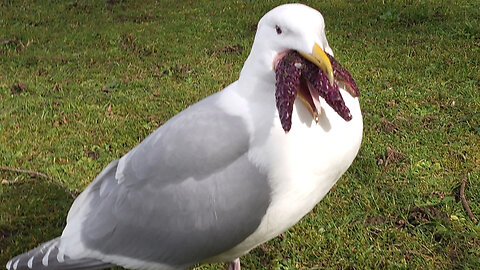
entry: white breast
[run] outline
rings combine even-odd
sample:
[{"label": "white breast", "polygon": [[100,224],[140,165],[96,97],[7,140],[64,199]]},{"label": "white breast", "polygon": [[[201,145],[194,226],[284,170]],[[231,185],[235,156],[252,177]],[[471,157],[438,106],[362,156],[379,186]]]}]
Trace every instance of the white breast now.
[{"label": "white breast", "polygon": [[348,122],[339,117],[337,113],[321,99],[323,109],[319,123],[315,123],[309,113],[301,102],[297,101],[294,108],[291,131],[287,134],[282,129],[278,118],[274,120],[274,127],[270,129],[268,136],[263,139],[258,139],[258,144],[252,143],[249,155],[251,159],[269,172],[272,189],[271,202],[266,214],[256,231],[244,241],[231,250],[216,257],[213,261],[229,261],[241,256],[256,246],[273,238],[295,224],[319,202],[351,164],[358,152],[362,137],[363,123],[358,99],[352,97],[346,92],[342,90],[342,95],[353,116],[352,120]]}]

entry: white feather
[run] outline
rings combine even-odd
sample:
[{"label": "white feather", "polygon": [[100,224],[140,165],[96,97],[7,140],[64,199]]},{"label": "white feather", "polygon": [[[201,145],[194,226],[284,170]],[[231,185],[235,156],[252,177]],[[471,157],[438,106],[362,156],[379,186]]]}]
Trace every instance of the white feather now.
[{"label": "white feather", "polygon": [[28,260],[27,264],[28,268],[32,269],[33,261],[35,256],[33,256]]},{"label": "white feather", "polygon": [[9,260],[6,265],[6,268],[9,270],[12,264],[12,260]]},{"label": "white feather", "polygon": [[16,270],[20,261],[20,259],[17,259],[13,264],[13,269]]}]

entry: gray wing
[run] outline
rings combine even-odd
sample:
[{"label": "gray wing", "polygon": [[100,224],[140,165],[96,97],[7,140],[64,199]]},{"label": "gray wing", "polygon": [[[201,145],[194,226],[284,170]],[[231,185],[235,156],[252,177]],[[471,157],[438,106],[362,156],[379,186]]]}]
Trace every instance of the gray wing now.
[{"label": "gray wing", "polygon": [[179,266],[191,265],[228,250],[246,238],[258,227],[270,201],[270,190],[266,175],[248,160],[247,153],[250,138],[245,124],[241,118],[226,114],[222,109],[215,105],[218,97],[214,95],[194,105],[173,118],[151,135],[119,161],[112,162],[94,181],[88,189],[88,202],[92,210],[82,225],[81,240],[88,247],[106,254],[123,256],[143,260]]}]

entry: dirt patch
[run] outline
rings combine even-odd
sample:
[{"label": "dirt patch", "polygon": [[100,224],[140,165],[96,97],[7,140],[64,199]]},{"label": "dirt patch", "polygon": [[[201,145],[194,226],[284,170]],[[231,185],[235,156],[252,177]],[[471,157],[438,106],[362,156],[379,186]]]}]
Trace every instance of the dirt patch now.
[{"label": "dirt patch", "polygon": [[409,211],[408,220],[409,223],[415,226],[419,226],[418,225],[436,220],[443,220],[448,218],[450,216],[444,212],[440,210],[435,206],[423,206],[421,207],[415,207]]},{"label": "dirt patch", "polygon": [[19,82],[19,83],[14,84],[10,86],[11,93],[12,95],[19,94],[27,90],[28,89],[28,85],[27,84],[23,82]]},{"label": "dirt patch", "polygon": [[[387,225],[389,227],[394,227],[397,229],[401,229],[405,227],[406,221],[403,219],[399,217],[377,216],[373,216],[375,217],[367,217],[363,219],[358,219],[350,223],[350,225],[361,223],[365,224],[367,226],[373,226],[378,227]],[[374,231],[381,231],[381,229],[375,227]]]},{"label": "dirt patch", "polygon": [[399,128],[397,124],[395,122],[386,120],[387,119],[382,119],[377,125],[377,131],[382,132],[386,134],[390,134],[398,132]]},{"label": "dirt patch", "polygon": [[208,55],[213,56],[217,55],[218,54],[240,54],[243,52],[243,48],[240,44],[237,44],[233,45],[229,45],[225,47],[221,48],[215,48],[217,49],[209,50],[207,51]]},{"label": "dirt patch", "polygon": [[406,155],[393,148],[390,147],[386,147],[385,153],[383,156],[377,157],[377,165],[382,165],[386,167],[387,166],[391,164],[393,164],[401,162],[406,156]]},{"label": "dirt patch", "polygon": [[440,120],[439,119],[439,117],[434,115],[430,116],[427,116],[423,118],[422,123],[422,128],[426,128],[433,129],[437,127],[436,121]]},{"label": "dirt patch", "polygon": [[98,152],[94,151],[87,151],[86,154],[87,157],[92,159],[93,160],[97,160],[100,156],[100,154]]},{"label": "dirt patch", "polygon": [[221,52],[227,54],[239,54],[243,52],[243,47],[241,45],[237,44],[235,45],[228,46],[222,49]]},{"label": "dirt patch", "polygon": [[61,117],[63,118],[54,121],[52,125],[56,127],[62,126],[63,125],[67,125],[68,123],[67,118],[66,120],[66,116]]},{"label": "dirt patch", "polygon": [[365,218],[364,223],[368,225],[379,225],[384,224],[390,221],[391,219],[390,217],[384,216],[376,216],[374,217],[369,217]]}]

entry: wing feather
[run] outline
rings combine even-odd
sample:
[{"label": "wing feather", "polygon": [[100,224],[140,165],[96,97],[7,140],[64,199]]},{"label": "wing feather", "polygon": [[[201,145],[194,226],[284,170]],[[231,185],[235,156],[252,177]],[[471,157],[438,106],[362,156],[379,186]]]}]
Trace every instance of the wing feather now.
[{"label": "wing feather", "polygon": [[247,158],[250,137],[243,119],[226,113],[217,105],[218,96],[214,95],[194,105],[170,120],[118,161],[113,162],[100,174],[83,194],[82,205],[75,208],[87,207],[89,212],[78,211],[78,219],[70,212],[67,230],[71,223],[81,222],[80,231],[81,242],[88,249],[97,251],[107,257],[122,257],[177,266],[191,265],[230,249],[243,240],[258,227],[270,201],[270,190],[267,175],[260,171],[257,166]]}]

